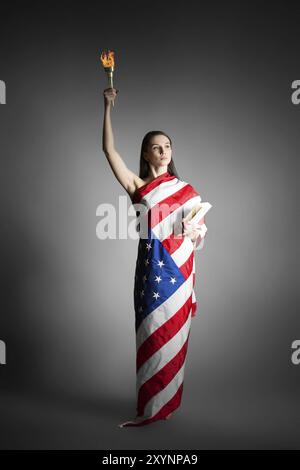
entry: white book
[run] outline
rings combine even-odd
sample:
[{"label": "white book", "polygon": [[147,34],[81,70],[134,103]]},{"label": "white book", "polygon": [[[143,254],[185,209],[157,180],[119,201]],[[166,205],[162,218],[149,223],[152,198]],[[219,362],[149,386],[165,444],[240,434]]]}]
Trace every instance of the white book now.
[{"label": "white book", "polygon": [[213,206],[208,202],[201,202],[192,208],[192,209],[183,220],[186,221],[190,221],[193,223],[199,223],[201,220],[207,213],[211,208]]}]

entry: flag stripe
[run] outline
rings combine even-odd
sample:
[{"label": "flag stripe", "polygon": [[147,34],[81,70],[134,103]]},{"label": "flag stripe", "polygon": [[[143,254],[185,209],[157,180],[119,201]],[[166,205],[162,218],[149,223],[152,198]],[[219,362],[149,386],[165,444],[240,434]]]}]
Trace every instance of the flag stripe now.
[{"label": "flag stripe", "polygon": [[[189,334],[189,329],[188,331],[185,340],[178,352],[154,375],[140,387],[138,395],[138,415],[144,415],[150,417],[157,413],[160,408],[166,404],[174,394],[178,388],[181,374],[183,375],[184,369],[184,365],[187,351]],[[190,326],[191,315],[189,315],[188,326]]]},{"label": "flag stripe", "polygon": [[144,342],[141,346],[137,352],[136,370],[138,371],[141,366],[157,351],[163,346],[165,342],[171,339],[181,328],[185,322],[189,313],[191,307],[192,301],[192,296],[190,296],[183,306],[170,318],[162,325],[149,337]]},{"label": "flag stripe", "polygon": [[[137,390],[158,371],[164,367],[174,356],[182,346],[185,341],[189,331],[190,321],[186,320],[186,321],[173,337],[167,341],[155,352],[151,355],[149,359],[144,362],[139,368],[137,372]],[[154,335],[153,341],[155,341],[155,335],[158,335],[157,329]]]}]

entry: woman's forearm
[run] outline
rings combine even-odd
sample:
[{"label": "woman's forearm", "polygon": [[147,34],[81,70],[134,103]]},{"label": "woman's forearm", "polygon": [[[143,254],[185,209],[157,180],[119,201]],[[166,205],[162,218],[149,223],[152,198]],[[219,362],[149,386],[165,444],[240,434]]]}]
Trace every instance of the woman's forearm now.
[{"label": "woman's forearm", "polygon": [[110,111],[111,109],[111,105],[106,103],[104,111],[103,130],[103,137],[102,142],[103,152],[108,151],[114,149],[114,140],[111,121],[111,115]]}]

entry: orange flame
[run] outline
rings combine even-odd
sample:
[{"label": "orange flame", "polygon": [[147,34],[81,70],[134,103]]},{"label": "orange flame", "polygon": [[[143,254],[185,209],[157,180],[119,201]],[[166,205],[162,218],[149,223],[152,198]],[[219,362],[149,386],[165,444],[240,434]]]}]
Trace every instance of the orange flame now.
[{"label": "orange flame", "polygon": [[114,67],[115,62],[114,59],[114,52],[112,51],[108,51],[108,54],[104,52],[102,52],[101,57],[102,65],[105,67]]}]

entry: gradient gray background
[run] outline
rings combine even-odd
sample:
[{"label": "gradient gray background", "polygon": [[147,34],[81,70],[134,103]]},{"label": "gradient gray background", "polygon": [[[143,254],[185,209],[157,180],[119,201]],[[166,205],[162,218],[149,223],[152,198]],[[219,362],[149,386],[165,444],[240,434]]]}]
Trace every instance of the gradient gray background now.
[{"label": "gradient gray background", "polygon": [[[85,2],[75,8],[72,2],[41,4],[28,2],[26,7],[1,7],[0,54],[0,79],[7,83],[7,105],[0,105],[0,126],[2,231],[0,339],[7,343],[7,364],[0,367],[0,448],[132,449],[299,448],[299,396],[300,368],[291,363],[291,341],[300,338],[297,275],[298,235],[296,229],[300,107],[291,103],[291,81],[299,79],[300,15],[294,2],[283,7],[259,2],[215,4],[192,2],[115,2],[109,7],[107,2]],[[102,151],[103,90],[108,84],[98,56],[104,48],[116,51],[115,87],[120,91],[111,114],[116,146],[129,168],[137,173],[142,137],[150,130],[163,130],[173,139],[173,156],[179,175],[197,189],[203,200],[214,205],[206,219],[208,230],[204,250],[196,252],[198,313],[192,322],[181,407],[171,420],[139,428],[117,428],[117,424],[135,415],[135,343],[133,293],[137,240],[99,240],[96,236],[96,207],[101,203],[113,203],[118,210],[118,196],[127,194],[115,178]]]}]

